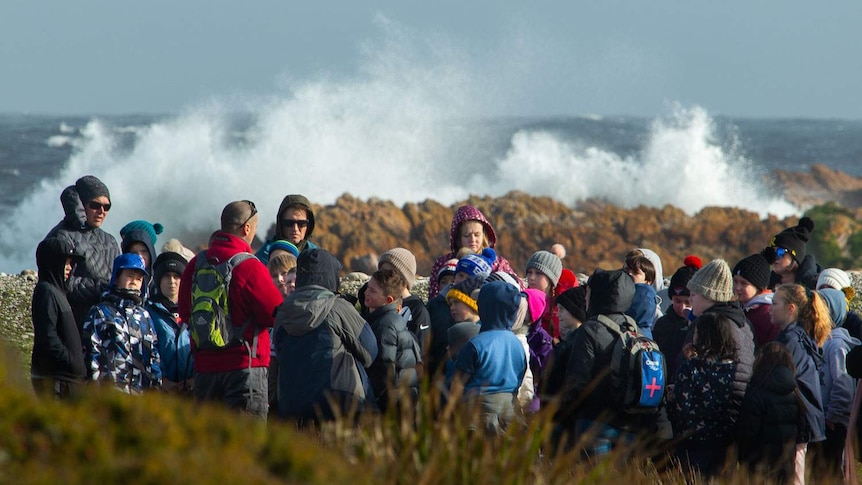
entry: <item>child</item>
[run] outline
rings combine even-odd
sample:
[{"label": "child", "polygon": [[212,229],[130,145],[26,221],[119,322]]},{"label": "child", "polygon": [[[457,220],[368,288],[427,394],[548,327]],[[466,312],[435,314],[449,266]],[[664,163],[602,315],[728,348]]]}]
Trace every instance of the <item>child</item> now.
[{"label": "child", "polygon": [[778,327],[771,324],[770,313],[770,308],[773,296],[772,291],[768,289],[770,274],[770,265],[761,254],[754,254],[739,261],[732,270],[735,294],[753,328],[755,339],[758,346],[762,346],[773,340],[778,333]]},{"label": "child", "polygon": [[843,471],[842,459],[851,411],[851,406],[856,390],[856,381],[847,373],[846,356],[851,350],[860,344],[859,340],[850,336],[848,330],[842,326],[847,314],[847,301],[844,293],[838,289],[825,288],[818,291],[829,310],[832,323],[832,329],[823,347],[825,365],[820,369],[821,388],[826,424],[826,439],[822,446],[819,461],[823,466],[822,471],[835,478],[840,478]]},{"label": "child", "polygon": [[[851,302],[855,296],[855,290],[853,289],[850,277],[846,272],[838,268],[829,268],[822,271],[818,277],[816,288],[819,290],[825,288],[830,288],[843,291],[847,296],[847,301]],[[852,337],[862,340],[862,319],[856,311],[848,309],[848,313],[842,324],[848,331]]]},{"label": "child", "polygon": [[736,436],[739,458],[753,471],[768,479],[781,483],[789,483],[793,477],[795,448],[801,407],[801,397],[797,389],[796,378],[796,370],[791,355],[784,346],[777,342],[770,342],[760,349],[754,364],[752,379],[746,392],[736,429]]},{"label": "child", "polygon": [[668,395],[668,412],[674,431],[674,436],[678,441],[676,453],[685,468],[709,476],[717,474],[725,462],[726,451],[733,441],[735,425],[741,403],[732,396],[736,369],[736,348],[732,330],[733,322],[721,314],[707,313],[699,317],[695,323],[693,343],[688,357],[680,363],[672,393]]},{"label": "child", "polygon": [[144,279],[148,276],[143,259],[137,253],[125,253],[115,258],[108,292],[103,295],[102,302],[92,307],[84,325],[84,343],[91,378],[96,381],[110,381],[119,389],[125,392],[138,394],[147,389],[160,387],[161,383],[161,372],[156,333],[150,313],[143,307],[142,290]]},{"label": "child", "polygon": [[672,384],[675,376],[680,355],[690,327],[691,295],[687,285],[694,274],[701,266],[699,258],[689,256],[685,260],[685,266],[679,268],[672,276],[668,290],[672,304],[668,312],[656,321],[653,328],[653,337],[666,359],[667,368],[668,384]]},{"label": "child", "polygon": [[[450,328],[461,323],[466,323],[479,324],[478,306],[476,301],[481,287],[485,281],[481,276],[479,277],[471,278],[452,285],[445,295],[449,308],[450,320],[453,322]],[[447,362],[445,368],[446,381],[450,382],[454,374],[454,358],[451,362]],[[451,343],[447,341],[447,346]]]},{"label": "child", "polygon": [[[443,255],[436,259],[430,274],[428,299],[433,298],[439,291],[441,287],[435,277],[442,267],[462,248],[467,248],[473,253],[480,253],[486,248],[494,248],[497,241],[496,233],[490,223],[481,211],[470,205],[465,205],[458,208],[453,216],[449,234],[450,252]],[[507,260],[501,256],[493,259],[491,271],[502,271],[517,277]]]},{"label": "child", "polygon": [[521,301],[521,291],[507,283],[494,281],[484,286],[479,293],[477,302],[481,324],[479,333],[461,348],[456,363],[456,373],[453,386],[464,385],[464,399],[480,406],[481,425],[488,435],[498,435],[504,432],[515,416],[513,398],[523,379],[527,368],[527,361],[523,347],[511,329],[517,316]]},{"label": "child", "polygon": [[[559,281],[563,269],[562,262],[557,256],[547,251],[536,251],[529,259],[526,266],[526,279],[528,288],[536,289],[544,293],[546,302],[553,301],[555,287]],[[556,305],[546,305],[542,318],[542,327],[555,339],[559,339],[559,322],[557,318]]]},{"label": "child", "polygon": [[274,284],[285,298],[295,291],[296,269],[296,256],[276,249],[275,253],[271,253],[267,265],[268,270]]},{"label": "child", "polygon": [[416,277],[416,259],[412,252],[404,248],[395,248],[387,251],[380,256],[378,269],[390,269],[398,272],[407,284],[401,295],[401,309],[400,313],[407,323],[407,327],[415,337],[421,349],[424,349],[426,338],[430,338],[429,332],[430,328],[430,316],[424,302],[418,297],[411,293]]},{"label": "child", "polygon": [[645,336],[652,339],[652,327],[655,320],[657,295],[653,287],[644,283],[636,283],[635,288],[635,293],[633,297],[631,306],[625,313],[632,317],[637,323],[639,331]]},{"label": "child", "polygon": [[586,287],[580,286],[569,289],[563,292],[554,299],[557,307],[557,313],[560,326],[560,337],[561,341],[566,340],[573,331],[580,327],[582,323],[586,320]]},{"label": "child", "polygon": [[[626,255],[623,269],[628,272],[636,284],[643,283],[651,286],[655,289],[657,296],[664,288],[662,268],[660,259],[654,251],[644,248],[637,248],[629,251]],[[661,305],[661,298],[657,298],[656,304],[654,321],[663,316]]]},{"label": "child", "polygon": [[479,254],[468,253],[462,256],[458,261],[455,272],[454,283],[458,283],[468,278],[481,276],[486,278],[491,274],[493,265],[496,260],[496,254],[492,248],[486,248]]},{"label": "child", "polygon": [[818,276],[822,268],[817,264],[813,255],[806,254],[807,244],[815,225],[813,220],[807,217],[802,217],[798,222],[797,226],[785,229],[775,236],[770,243],[762,252],[767,261],[772,265],[772,271],[769,288],[774,288],[781,284],[798,283],[810,289],[815,289]]},{"label": "child", "polygon": [[437,274],[438,288],[439,286],[441,292],[445,293],[444,290],[448,290],[448,286],[454,282],[455,271],[457,266],[458,260],[457,258],[452,258],[445,263],[440,269]]},{"label": "child", "polygon": [[190,337],[187,325],[179,319],[178,308],[178,298],[181,276],[188,263],[183,256],[174,252],[164,252],[156,258],[154,266],[154,285],[152,298],[144,305],[153,320],[156,333],[162,374],[162,390],[185,393],[191,392],[193,385],[193,360],[191,354]]},{"label": "child", "polygon": [[797,384],[802,395],[804,418],[798,433],[794,467],[797,483],[804,483],[805,471],[805,457],[807,453],[808,444],[825,440],[825,418],[821,390],[821,384],[819,370],[823,363],[822,347],[831,331],[831,323],[828,309],[820,296],[800,285],[787,283],[776,288],[771,309],[772,322],[779,327],[780,331],[775,340],[785,346],[792,356],[796,371]]},{"label": "child", "polygon": [[391,403],[397,402],[399,392],[406,390],[409,398],[414,399],[418,396],[419,377],[416,369],[421,362],[421,352],[413,335],[407,328],[406,322],[399,313],[402,294],[407,285],[400,273],[389,269],[375,271],[371,277],[364,295],[365,304],[369,311],[368,322],[377,340],[379,354],[368,370],[368,376],[379,409],[384,412]]},{"label": "child", "polygon": [[34,289],[31,308],[31,313],[34,330],[34,340],[31,364],[31,382],[37,395],[59,399],[66,398],[73,394],[86,375],[80,335],[72,310],[67,298],[68,282],[74,264],[82,260],[69,242],[50,236],[38,244],[36,252],[36,259],[38,271],[38,282]]}]

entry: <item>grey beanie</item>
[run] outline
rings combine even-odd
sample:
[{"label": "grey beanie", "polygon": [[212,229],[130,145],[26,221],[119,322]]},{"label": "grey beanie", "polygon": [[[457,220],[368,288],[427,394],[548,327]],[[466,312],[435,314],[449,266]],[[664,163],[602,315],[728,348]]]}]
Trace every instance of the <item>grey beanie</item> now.
[{"label": "grey beanie", "polygon": [[416,259],[412,252],[404,248],[399,247],[387,251],[380,256],[378,266],[378,270],[382,264],[387,262],[393,265],[406,281],[408,290],[414,286],[416,271]]},{"label": "grey beanie", "polygon": [[85,175],[77,180],[75,184],[75,188],[83,205],[101,196],[105,196],[110,200],[110,195],[107,186],[98,178],[92,175]]},{"label": "grey beanie", "polygon": [[724,259],[715,259],[697,271],[691,278],[686,287],[693,293],[697,293],[714,302],[729,302],[734,298],[733,287],[733,279],[730,267]]},{"label": "grey beanie", "polygon": [[541,250],[534,253],[528,260],[526,268],[528,270],[532,268],[536,269],[549,278],[554,286],[558,284],[563,268],[562,262],[559,257],[547,251]]}]

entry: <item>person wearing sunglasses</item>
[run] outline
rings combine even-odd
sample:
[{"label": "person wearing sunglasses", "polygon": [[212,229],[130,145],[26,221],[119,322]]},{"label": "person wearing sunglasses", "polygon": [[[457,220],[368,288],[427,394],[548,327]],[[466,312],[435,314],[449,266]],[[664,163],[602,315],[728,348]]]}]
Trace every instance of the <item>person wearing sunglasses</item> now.
[{"label": "person wearing sunglasses", "polygon": [[56,236],[70,244],[83,259],[80,264],[76,265],[69,280],[69,301],[80,332],[82,328],[91,307],[100,302],[102,292],[107,290],[111,278],[114,260],[120,255],[120,247],[114,236],[101,229],[111,207],[110,193],[106,185],[94,175],[85,175],[77,180],[74,187],[84,211],[84,220],[81,224],[68,223],[56,232]]},{"label": "person wearing sunglasses", "polygon": [[806,253],[807,243],[814,228],[814,221],[807,217],[802,217],[796,226],[785,229],[775,236],[768,247],[761,251],[763,255],[772,266],[772,272],[769,284],[770,290],[781,284],[800,284],[812,290],[816,288],[817,278],[822,269],[813,255]]},{"label": "person wearing sunglasses", "polygon": [[285,196],[279,207],[276,220],[274,236],[268,239],[266,243],[255,254],[264,264],[268,263],[270,253],[275,242],[280,240],[287,241],[294,245],[300,253],[305,250],[319,247],[309,240],[315,229],[315,219],[313,210],[309,201],[304,195],[295,194]]}]

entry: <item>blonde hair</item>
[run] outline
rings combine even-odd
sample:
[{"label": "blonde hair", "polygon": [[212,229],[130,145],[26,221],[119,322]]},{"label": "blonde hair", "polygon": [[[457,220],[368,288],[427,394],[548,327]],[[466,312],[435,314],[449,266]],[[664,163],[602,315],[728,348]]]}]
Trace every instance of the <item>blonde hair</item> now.
[{"label": "blonde hair", "polygon": [[458,243],[460,246],[460,239],[462,235],[462,231],[465,224],[470,223],[476,223],[480,225],[482,229],[482,249],[490,247],[490,243],[487,234],[485,226],[480,220],[474,219],[469,219],[461,222],[461,223],[458,227],[457,233],[458,237]]},{"label": "blonde hair", "polygon": [[277,277],[279,274],[284,273],[296,268],[297,258],[288,252],[282,252],[269,259],[267,266],[271,277]]},{"label": "blonde hair", "polygon": [[813,338],[818,347],[822,347],[832,330],[832,323],[828,307],[820,295],[816,292],[797,284],[784,284],[775,289],[776,294],[780,292],[789,304],[794,304],[797,308],[797,322],[809,336]]}]

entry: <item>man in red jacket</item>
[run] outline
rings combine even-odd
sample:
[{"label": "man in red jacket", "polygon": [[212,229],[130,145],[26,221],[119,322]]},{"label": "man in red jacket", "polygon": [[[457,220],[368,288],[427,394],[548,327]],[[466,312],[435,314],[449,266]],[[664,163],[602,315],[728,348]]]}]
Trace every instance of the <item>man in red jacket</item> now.
[{"label": "man in red jacket", "polygon": [[[236,345],[217,350],[196,350],[193,341],[195,379],[194,392],[197,401],[221,401],[228,406],[265,420],[268,412],[268,386],[267,372],[270,361],[270,335],[268,328],[273,326],[275,309],[282,303],[282,296],[270,278],[267,268],[257,258],[250,258],[241,262],[234,268],[228,291],[229,310],[232,321],[237,327],[250,320],[242,339],[250,344],[257,337],[257,346]],[[207,261],[214,265],[226,261],[237,253],[252,251],[250,245],[255,236],[258,223],[257,209],[252,201],[233,201],[223,209],[221,216],[221,228],[210,238],[210,245],[205,254]],[[192,305],[192,284],[199,254],[190,261],[182,275],[178,303],[181,321],[189,322]]]}]

